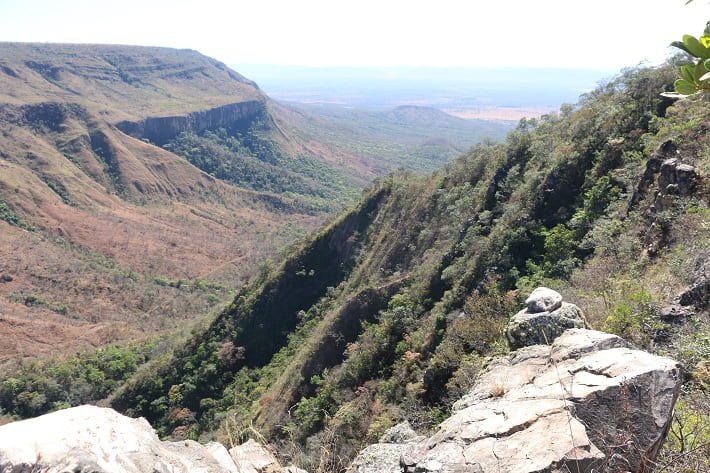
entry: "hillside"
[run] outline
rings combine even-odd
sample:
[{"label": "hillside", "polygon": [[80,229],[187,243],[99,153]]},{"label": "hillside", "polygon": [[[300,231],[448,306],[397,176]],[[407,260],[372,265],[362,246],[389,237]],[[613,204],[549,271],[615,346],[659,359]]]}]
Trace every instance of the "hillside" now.
[{"label": "hillside", "polygon": [[[134,339],[178,327],[229,298],[235,281],[245,280],[256,271],[257,263],[317,224],[324,213],[303,202],[301,194],[286,195],[278,190],[240,187],[209,174],[184,158],[156,145],[181,133],[225,129],[235,132],[260,128],[263,142],[285,149],[289,141],[266,123],[268,98],[252,83],[222,64],[193,51],[121,46],[0,43],[0,245],[2,282],[0,286],[0,363],[64,351],[73,352],[115,341]],[[317,184],[303,176],[305,195]]]},{"label": "hillside", "polygon": [[192,50],[179,50],[166,48],[114,45],[74,45],[43,43],[0,43],[0,104],[24,105],[48,102],[73,103],[100,112],[103,118],[112,123],[158,116],[179,116],[187,113],[230,104],[265,99],[255,84],[219,62]]},{"label": "hillside", "polygon": [[[332,147],[317,138],[302,139],[304,122],[293,122],[286,108],[272,101],[251,81],[217,61],[195,51],[139,46],[0,43],[0,358],[0,365],[65,353],[182,330],[233,297],[233,290],[259,272],[259,265],[283,247],[315,228],[325,217],[356,199],[362,187],[380,174],[401,166],[418,169],[416,157],[401,160],[396,151],[368,156],[353,146]],[[383,139],[385,147],[402,140],[407,125],[392,122],[388,136],[370,135],[371,142]],[[347,136],[349,128],[320,119],[332,137]],[[430,152],[432,162],[441,163],[452,157],[437,148]],[[430,120],[449,119],[441,113]]]},{"label": "hillside", "polygon": [[360,163],[362,170],[374,176],[386,174],[401,167],[418,172],[430,172],[461,155],[473,145],[483,140],[500,140],[515,126],[514,122],[474,120],[466,120],[449,115],[434,108],[408,105],[386,110],[353,109],[336,105],[308,105],[289,102],[276,109],[278,117],[282,117],[286,123],[283,128],[315,151],[324,146],[336,156],[353,156],[348,161]]},{"label": "hillside", "polygon": [[[469,390],[489,356],[508,351],[501,330],[532,288],[540,285],[555,288],[585,311],[589,325],[619,334],[642,348],[671,354],[683,363],[689,378],[678,406],[670,448],[662,453],[662,461],[702,461],[710,424],[707,417],[708,315],[707,276],[710,149],[707,137],[710,110],[702,96],[673,103],[659,94],[672,88],[673,66],[629,70],[557,113],[521,122],[502,144],[481,143],[442,170],[426,178],[402,172],[377,181],[356,205],[292,248],[277,265],[265,269],[258,280],[242,287],[230,306],[171,355],[144,368],[111,399],[114,408],[147,418],[163,435],[228,438],[253,424],[291,462],[320,471],[341,471],[358,450],[402,419],[424,432],[449,415],[451,404]],[[697,443],[693,453],[684,439],[690,424]]]}]

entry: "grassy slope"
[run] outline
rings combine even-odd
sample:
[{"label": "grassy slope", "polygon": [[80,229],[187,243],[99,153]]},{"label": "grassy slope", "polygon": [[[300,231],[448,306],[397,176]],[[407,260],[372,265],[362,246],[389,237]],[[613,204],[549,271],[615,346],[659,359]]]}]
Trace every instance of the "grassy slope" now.
[{"label": "grassy slope", "polygon": [[[362,229],[344,223],[362,211],[354,210],[294,249],[281,265],[244,290],[205,332],[196,332],[193,340],[169,359],[132,380],[112,402],[118,407],[147,417],[165,433],[224,435],[252,422],[294,460],[314,468],[324,445],[332,455],[326,468],[335,472],[364,442],[375,439],[388,426],[403,418],[424,429],[445,417],[449,404],[470,387],[487,356],[506,349],[500,330],[528,291],[540,283],[555,287],[586,310],[593,326],[616,331],[647,348],[663,346],[690,366],[708,358],[706,313],[681,326],[664,326],[659,317],[661,306],[697,277],[697,266],[708,256],[708,107],[700,100],[678,103],[664,116],[669,103],[658,96],[673,80],[672,68],[632,70],[583,98],[577,106],[537,120],[522,121],[501,145],[479,145],[433,177],[391,176],[377,184],[361,203],[360,209],[376,201]],[[644,174],[647,159],[667,138],[676,142],[682,161],[696,166],[701,178],[692,196],[675,198],[662,212],[652,207],[658,176],[653,174],[647,191],[632,199]],[[336,279],[322,280],[304,300],[295,282],[332,271],[312,249],[322,240],[358,243],[343,246],[348,256],[356,248],[355,258]],[[197,418],[176,415],[187,407]]]},{"label": "grassy slope", "polygon": [[100,110],[103,117],[112,122],[155,116],[170,116],[247,100],[264,98],[255,84],[217,61],[192,50],[179,50],[166,48],[110,45],[77,45],[38,43],[0,43],[0,103],[21,105],[45,102],[77,103],[91,110]]},{"label": "grassy slope", "polygon": [[124,134],[111,125],[119,120],[178,114],[245,100],[267,100],[254,84],[215,61],[194,52],[158,48],[0,43],[0,91],[0,202],[14,218],[3,218],[0,247],[3,258],[0,272],[13,279],[0,285],[3,339],[0,362],[67,350],[72,351],[176,327],[228,298],[234,283],[253,274],[259,261],[313,227],[320,217],[294,209],[292,198],[236,187],[212,177],[177,155]]},{"label": "grassy slope", "polygon": [[[264,97],[254,84],[218,62],[194,51],[142,47],[0,43],[0,326],[0,365],[13,367],[21,360],[32,372],[32,358],[63,354],[185,329],[196,319],[231,299],[234,287],[244,283],[257,272],[257,266],[280,248],[314,228],[330,210],[343,208],[377,173],[402,165],[422,168],[419,158],[400,159],[401,145],[391,146],[390,153],[362,156],[352,142],[341,150],[310,138],[306,144],[299,136],[302,121],[291,125],[281,106]],[[152,117],[171,117],[243,101],[257,102],[263,106],[257,117],[230,130],[226,139],[213,139],[221,130],[207,130],[161,147],[122,133],[115,125],[121,120],[138,121]],[[401,116],[390,117],[387,134],[378,134],[370,121],[359,125],[368,142],[425,139],[424,122],[463,123],[428,110],[410,135]],[[72,388],[67,391],[13,412],[38,414],[65,401]],[[350,134],[346,123],[318,119],[338,140]],[[45,389],[40,381],[27,389],[34,393]],[[375,166],[375,160],[390,160],[385,164]]]}]

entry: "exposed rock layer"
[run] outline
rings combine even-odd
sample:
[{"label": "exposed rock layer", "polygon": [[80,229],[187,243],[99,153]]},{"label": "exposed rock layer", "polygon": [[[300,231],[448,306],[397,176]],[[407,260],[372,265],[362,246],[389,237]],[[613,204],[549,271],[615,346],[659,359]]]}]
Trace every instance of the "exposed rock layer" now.
[{"label": "exposed rock layer", "polygon": [[[617,336],[584,329],[570,329],[559,337],[551,346],[537,345],[526,347],[492,362],[470,393],[455,404],[453,415],[441,424],[434,436],[408,447],[397,468],[392,467],[391,446],[381,450],[383,458],[368,456],[367,463],[389,465],[379,471],[424,473],[433,472],[548,472],[577,471],[583,472],[642,471],[646,462],[655,457],[668,428],[674,403],[680,388],[680,368],[675,361],[630,348]],[[368,447],[367,453],[376,452],[378,447]],[[361,465],[359,457],[353,465]],[[355,468],[350,471],[369,471]]]},{"label": "exposed rock layer", "polygon": [[139,121],[121,121],[115,125],[125,133],[138,138],[144,138],[158,145],[163,145],[183,132],[199,133],[206,130],[215,130],[221,128],[231,130],[245,128],[255,119],[261,115],[265,115],[266,111],[264,101],[258,100],[253,100],[229,104],[206,110],[198,111],[179,116],[150,117]]}]

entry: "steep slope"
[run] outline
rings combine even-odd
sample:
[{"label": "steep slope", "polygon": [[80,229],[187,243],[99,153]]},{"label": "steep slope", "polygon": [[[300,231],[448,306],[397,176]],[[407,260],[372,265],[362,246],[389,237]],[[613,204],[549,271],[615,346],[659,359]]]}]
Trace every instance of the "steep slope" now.
[{"label": "steep slope", "polygon": [[[487,356],[507,350],[501,328],[520,303],[519,295],[541,284],[563,290],[586,312],[591,325],[616,332],[647,348],[662,347],[681,359],[701,383],[708,363],[707,336],[708,175],[710,150],[707,138],[710,116],[702,96],[673,104],[659,95],[671,87],[675,72],[670,65],[655,69],[630,70],[557,113],[520,123],[503,144],[481,144],[440,172],[426,179],[402,173],[377,182],[356,207],[295,248],[259,281],[242,289],[230,307],[170,358],[135,377],[113,400],[114,407],[146,417],[166,435],[176,430],[197,437],[202,431],[222,436],[252,423],[295,462],[339,472],[364,442],[376,440],[387,427],[404,418],[419,430],[431,427],[447,416],[452,402],[471,388]],[[702,413],[702,398],[688,396],[681,404]],[[679,310],[660,310],[680,294]]]},{"label": "steep slope", "polygon": [[[184,158],[155,145],[182,132],[226,129],[235,133],[255,127],[267,113],[267,99],[254,84],[218,62],[193,51],[119,46],[0,43],[0,227],[0,272],[4,277],[0,289],[0,362],[100,345],[111,341],[131,339],[178,326],[229,297],[235,280],[245,279],[255,272],[257,262],[314,226],[322,217],[322,210],[301,203],[299,194],[286,195],[250,188],[238,188],[205,172]],[[268,142],[271,136],[266,130],[262,142]]]}]

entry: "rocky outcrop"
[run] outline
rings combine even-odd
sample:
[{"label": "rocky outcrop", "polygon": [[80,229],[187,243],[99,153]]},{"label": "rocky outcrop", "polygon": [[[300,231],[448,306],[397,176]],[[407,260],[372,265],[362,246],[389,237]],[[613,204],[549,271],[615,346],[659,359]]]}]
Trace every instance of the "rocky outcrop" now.
[{"label": "rocky outcrop", "polygon": [[383,434],[378,443],[365,448],[352,463],[348,469],[347,473],[367,473],[400,472],[400,462],[407,462],[419,443],[426,438],[417,434],[406,421],[396,425]]},{"label": "rocky outcrop", "polygon": [[516,314],[509,323],[506,332],[507,339],[512,350],[526,346],[540,344],[549,344],[566,330],[572,328],[584,328],[586,324],[583,313],[576,305],[562,302],[562,297],[559,293],[549,288],[539,287],[533,291],[525,302],[527,307]]},{"label": "rocky outcrop", "polygon": [[666,322],[684,322],[687,317],[698,313],[707,312],[710,308],[710,255],[706,254],[702,255],[696,265],[695,272],[694,282],[677,295],[670,304],[664,307],[661,312],[662,320]]},{"label": "rocky outcrop", "polygon": [[[494,472],[592,472],[643,471],[647,461],[654,458],[669,427],[672,411],[681,383],[679,365],[672,360],[630,348],[617,336],[585,329],[569,329],[549,345],[529,346],[493,361],[470,393],[455,404],[452,416],[441,424],[433,436],[414,445],[407,445],[399,466],[393,468],[391,456],[397,452],[391,445],[380,444],[366,448],[367,463],[387,465],[378,471],[395,473]],[[371,456],[381,448],[381,457]],[[359,456],[353,465],[363,464]]]},{"label": "rocky outcrop", "polygon": [[255,442],[251,441],[228,452],[224,446],[213,441],[205,446],[190,440],[175,442],[160,441],[154,431],[145,419],[133,419],[122,415],[111,409],[85,405],[6,425],[0,427],[0,473],[29,473],[33,472],[52,473],[77,472],[106,473],[193,473],[301,473],[291,467],[284,469],[265,449]]},{"label": "rocky outcrop", "polygon": [[180,116],[150,117],[140,121],[123,121],[116,123],[117,128],[129,135],[141,139],[146,139],[155,144],[162,146],[183,132],[199,133],[208,130],[215,130],[221,128],[233,130],[246,128],[252,121],[266,113],[265,103],[261,100],[251,100],[226,105],[206,110],[194,112]]}]

